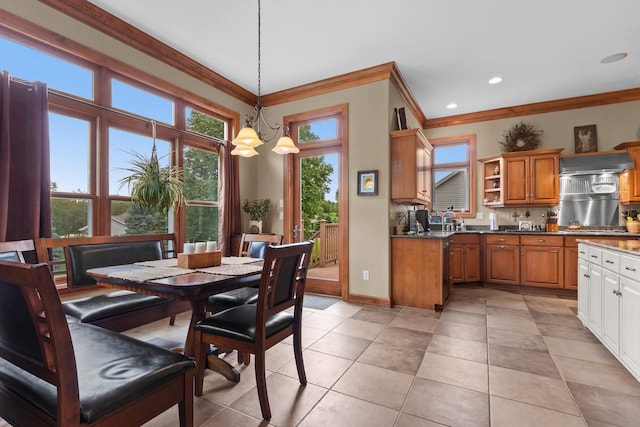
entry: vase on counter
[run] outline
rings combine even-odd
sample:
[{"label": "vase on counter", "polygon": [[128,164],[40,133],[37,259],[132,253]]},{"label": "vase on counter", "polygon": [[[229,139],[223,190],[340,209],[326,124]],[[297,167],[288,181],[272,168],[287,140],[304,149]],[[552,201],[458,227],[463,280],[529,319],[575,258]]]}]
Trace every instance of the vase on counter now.
[{"label": "vase on counter", "polygon": [[636,233],[640,233],[640,221],[634,221],[636,220],[632,221],[626,221],[625,224],[628,232],[636,234]]},{"label": "vase on counter", "polygon": [[258,234],[262,233],[262,221],[250,220],[249,223],[249,233],[254,234]]}]

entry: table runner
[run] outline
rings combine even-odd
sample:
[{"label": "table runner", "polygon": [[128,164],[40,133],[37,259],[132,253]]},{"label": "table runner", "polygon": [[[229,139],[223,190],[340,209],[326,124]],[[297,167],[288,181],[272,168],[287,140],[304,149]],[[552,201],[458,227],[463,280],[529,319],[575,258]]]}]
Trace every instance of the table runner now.
[{"label": "table runner", "polygon": [[202,268],[197,269],[198,272],[213,274],[226,275],[232,276],[249,274],[259,272],[264,268],[260,265],[221,265],[221,266]]},{"label": "table runner", "polygon": [[148,280],[177,276],[195,272],[195,270],[175,267],[150,267],[145,268],[117,271],[109,274],[110,277],[140,282],[144,282]]},{"label": "table runner", "polygon": [[135,265],[150,267],[177,267],[177,259],[175,258],[167,258],[169,259],[152,260],[150,261],[136,262]]},{"label": "table runner", "polygon": [[225,265],[233,265],[246,264],[253,263],[261,261],[263,261],[264,260],[260,258],[246,257],[223,257],[222,260],[222,264]]}]

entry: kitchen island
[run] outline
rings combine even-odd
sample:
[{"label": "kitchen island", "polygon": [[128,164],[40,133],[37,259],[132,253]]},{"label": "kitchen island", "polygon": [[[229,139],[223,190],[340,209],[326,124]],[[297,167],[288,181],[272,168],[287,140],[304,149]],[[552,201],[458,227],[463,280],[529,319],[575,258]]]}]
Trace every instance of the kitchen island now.
[{"label": "kitchen island", "polygon": [[640,321],[640,241],[621,240],[617,239],[596,241],[580,238],[578,248],[578,317],[582,322],[609,350],[629,371],[640,382],[640,336],[637,332]]}]

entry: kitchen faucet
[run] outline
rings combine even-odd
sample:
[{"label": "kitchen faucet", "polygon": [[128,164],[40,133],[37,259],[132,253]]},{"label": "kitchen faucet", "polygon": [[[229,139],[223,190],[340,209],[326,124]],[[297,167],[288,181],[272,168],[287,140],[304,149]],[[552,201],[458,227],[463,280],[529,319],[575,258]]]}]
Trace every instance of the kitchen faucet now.
[{"label": "kitchen faucet", "polygon": [[453,211],[447,211],[441,214],[441,219],[443,226],[443,231],[445,230],[444,227],[446,227],[446,231],[455,231],[454,226],[454,225],[451,221],[451,217],[449,223],[445,224],[446,215],[450,215],[454,217],[455,219],[456,215],[457,214]]}]

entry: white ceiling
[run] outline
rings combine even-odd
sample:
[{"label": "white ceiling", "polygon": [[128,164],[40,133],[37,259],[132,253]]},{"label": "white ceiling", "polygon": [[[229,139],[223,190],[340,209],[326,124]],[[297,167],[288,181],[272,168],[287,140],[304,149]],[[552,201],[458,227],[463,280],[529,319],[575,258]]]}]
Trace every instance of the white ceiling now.
[{"label": "white ceiling", "polygon": [[[392,61],[396,62],[411,91],[428,119],[544,101],[640,87],[640,0],[634,0],[371,0],[262,0],[262,95]],[[257,94],[257,0],[153,0],[90,0],[91,2],[167,44],[252,92]],[[623,61],[607,64],[599,62],[605,57],[618,52],[630,54]],[[498,74],[505,80],[497,85],[489,85],[487,80]],[[454,110],[445,109],[452,101],[460,106]]]}]

